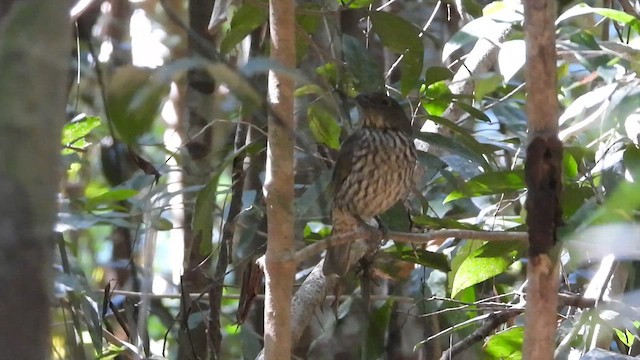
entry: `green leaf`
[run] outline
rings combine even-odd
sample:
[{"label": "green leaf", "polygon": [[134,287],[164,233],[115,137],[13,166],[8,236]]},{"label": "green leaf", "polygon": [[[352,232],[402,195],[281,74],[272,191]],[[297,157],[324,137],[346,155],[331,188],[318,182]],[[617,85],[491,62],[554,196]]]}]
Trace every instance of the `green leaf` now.
[{"label": "green leaf", "polygon": [[296,25],[304,31],[296,31],[296,57],[297,63],[300,63],[304,57],[306,55],[311,42],[313,41],[311,37],[316,31],[322,20],[320,16],[313,11],[321,10],[317,4],[305,4],[303,5],[299,5],[297,9],[301,11],[296,16]]},{"label": "green leaf", "polygon": [[299,97],[297,96],[313,95],[311,94],[318,95],[325,93],[326,91],[316,84],[308,84],[302,86],[298,88],[294,91],[294,96]]},{"label": "green leaf", "polygon": [[444,203],[459,199],[487,195],[499,194],[507,192],[523,190],[526,187],[524,179],[524,170],[508,170],[506,171],[498,171],[485,173],[477,176],[469,180],[459,189],[452,192],[445,198]]},{"label": "green leaf", "polygon": [[443,218],[441,219],[422,214],[417,216],[412,217],[412,220],[415,224],[426,227],[430,229],[458,229],[477,230],[481,230],[478,226],[471,224],[462,223],[453,219]]},{"label": "green leaf", "polygon": [[[494,72],[489,72],[481,74],[474,76],[474,83],[475,87],[473,95],[475,100],[478,101],[482,99],[487,95],[493,93],[497,89],[503,85],[504,79],[502,75],[498,73]],[[473,116],[481,120],[489,122],[490,121],[485,115],[478,111],[479,110],[473,109],[478,113],[482,114],[480,118],[473,113],[469,113]]]},{"label": "green leaf", "polygon": [[192,226],[194,237],[200,245],[199,252],[202,255],[210,254],[212,250],[213,218],[213,212],[216,206],[215,201],[219,183],[219,179],[221,171],[216,171],[203,189],[199,191],[197,196],[193,215]]},{"label": "green leaf", "polygon": [[445,254],[433,252],[421,249],[406,248],[401,251],[390,251],[389,253],[391,257],[404,261],[421,265],[425,267],[436,269],[444,272],[448,272],[451,270],[448,258]]},{"label": "green leaf", "polygon": [[401,63],[402,74],[401,77],[401,91],[405,95],[418,84],[422,72],[424,49],[422,41],[419,35],[419,29],[409,22],[402,18],[393,14],[382,11],[371,12],[372,28],[380,38],[383,45],[395,52],[403,55]]},{"label": "green leaf", "polygon": [[487,355],[487,359],[504,360],[517,360],[522,359],[522,348],[524,337],[524,327],[516,326],[491,336],[485,344],[484,349]]},{"label": "green leaf", "polygon": [[313,104],[308,107],[307,114],[311,131],[317,141],[326,145],[333,149],[340,149],[340,137],[341,129],[339,125],[332,115],[323,107],[317,104]]},{"label": "green leaf", "polygon": [[123,141],[129,144],[134,143],[139,137],[150,129],[156,117],[164,96],[168,89],[168,83],[163,83],[153,78],[154,72],[149,69],[131,66],[124,66],[117,68],[107,87],[107,112],[109,117]]},{"label": "green leaf", "polygon": [[451,296],[454,297],[462,290],[498,275],[502,273],[515,261],[515,256],[518,250],[510,250],[507,254],[495,256],[485,256],[484,253],[488,253],[492,247],[500,247],[501,249],[506,245],[496,242],[488,242],[478,249],[472,254],[465,258],[455,274],[452,284]]},{"label": "green leaf", "polygon": [[469,130],[462,127],[452,122],[445,118],[438,116],[427,115],[427,118],[431,120],[440,125],[449,129],[454,133],[458,140],[462,141],[464,144],[466,146],[475,152],[479,154],[486,154],[490,153],[490,148],[488,145],[479,143],[473,136],[469,134]]},{"label": "green leaf", "polygon": [[113,189],[94,197],[87,199],[86,208],[89,209],[95,209],[99,207],[111,204],[129,199],[138,194],[138,191],[133,189]]},{"label": "green leaf", "polygon": [[327,82],[329,86],[334,88],[338,87],[338,69],[334,63],[329,62],[317,68],[316,69],[316,73],[324,78]]},{"label": "green leaf", "polygon": [[417,138],[430,144],[461,156],[481,166],[487,171],[491,168],[482,153],[478,153],[468,147],[462,143],[453,138],[434,133],[421,132],[415,135]]},{"label": "green leaf", "polygon": [[427,87],[437,82],[448,80],[452,79],[454,74],[448,68],[440,66],[432,66],[427,69],[425,73],[425,81],[423,85]]},{"label": "green leaf", "polygon": [[368,7],[372,4],[373,0],[337,0],[338,3],[343,6],[346,6],[353,9],[359,8]]},{"label": "green leaf", "polygon": [[423,107],[430,115],[437,116],[441,116],[447,108],[452,103],[452,94],[444,81],[439,81],[428,85],[424,84],[420,87],[421,99],[421,103]]},{"label": "green leaf", "polygon": [[457,100],[456,105],[458,106],[470,115],[475,118],[482,121],[487,122],[491,122],[491,121],[486,114],[485,114],[481,111],[466,103]]},{"label": "green leaf", "polygon": [[625,150],[623,156],[623,162],[625,167],[630,174],[632,179],[636,183],[640,183],[640,149],[633,144],[629,144]]},{"label": "green leaf", "polygon": [[101,124],[101,118],[93,116],[87,116],[82,114],[65,125],[62,130],[62,135],[61,144],[66,146],[67,145],[74,145],[74,142],[88,135],[90,132]]},{"label": "green leaf", "polygon": [[258,28],[268,20],[268,13],[267,8],[255,5],[249,2],[245,2],[234,14],[230,24],[230,27],[220,45],[220,51],[223,55],[234,49],[236,45],[249,35],[252,31]]},{"label": "green leaf", "polygon": [[384,79],[378,65],[370,55],[368,50],[364,47],[360,41],[353,37],[348,35],[343,35],[343,50],[348,69],[354,77],[355,83],[355,89],[360,92],[372,92],[384,88]]},{"label": "green leaf", "polygon": [[382,306],[374,310],[368,317],[367,335],[366,358],[373,359],[381,358],[384,353],[385,347],[385,341],[387,332],[386,330],[389,326],[389,322],[391,318],[391,314],[393,309],[391,300],[389,300]]},{"label": "green leaf", "polygon": [[561,201],[560,199],[563,217],[569,218],[589,200],[595,196],[594,190],[588,186],[581,186],[576,183],[570,183],[565,185],[561,195]]}]

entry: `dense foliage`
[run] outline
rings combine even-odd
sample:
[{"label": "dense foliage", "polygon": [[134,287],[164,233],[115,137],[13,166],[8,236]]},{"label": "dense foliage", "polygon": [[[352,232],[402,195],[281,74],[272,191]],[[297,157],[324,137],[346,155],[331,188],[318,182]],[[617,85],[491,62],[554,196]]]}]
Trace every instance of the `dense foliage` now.
[{"label": "dense foliage", "polygon": [[[85,11],[78,19],[76,54],[69,59],[76,76],[69,88],[68,121],[61,138],[65,178],[60,187],[53,348],[57,358],[109,358],[119,354],[176,357],[180,347],[191,347],[178,330],[201,332],[210,327],[209,289],[224,280],[223,299],[219,311],[223,337],[220,358],[253,358],[261,351],[261,297],[248,302],[245,295],[260,285],[243,282],[254,269],[248,265],[264,252],[264,204],[261,192],[265,163],[265,73],[272,68],[297,78],[296,229],[301,247],[330,235],[327,206],[332,160],[346,135],[356,126],[357,112],[349,98],[359,93],[385,88],[401,102],[413,120],[421,170],[416,193],[381,218],[391,231],[418,232],[441,229],[525,232],[525,187],[523,163],[527,141],[523,67],[525,60],[522,5],[515,1],[463,1],[461,8],[439,1],[373,2],[369,0],[299,2],[296,23],[298,69],[283,69],[267,59],[266,1],[214,2],[208,39],[197,29],[189,30],[184,1],[110,1]],[[640,316],[633,306],[640,232],[638,212],[640,208],[640,16],[629,2],[622,0],[610,9],[572,3],[558,9],[557,34],[560,139],[564,142],[561,252],[564,300],[559,319],[558,354],[583,353],[595,346],[636,355]],[[521,354],[527,245],[516,233],[511,241],[480,241],[463,235],[434,239],[419,247],[391,242],[343,284],[341,302],[328,301],[295,349],[300,358],[368,358],[434,358],[484,324],[492,325],[479,343],[470,344],[463,358],[518,359]],[[215,269],[228,226],[232,229],[231,261],[222,280]],[[184,278],[196,272],[205,285],[185,292]],[[298,283],[319,260],[319,256],[301,265]],[[197,300],[185,316],[189,295]],[[601,300],[598,308],[583,299]]]}]

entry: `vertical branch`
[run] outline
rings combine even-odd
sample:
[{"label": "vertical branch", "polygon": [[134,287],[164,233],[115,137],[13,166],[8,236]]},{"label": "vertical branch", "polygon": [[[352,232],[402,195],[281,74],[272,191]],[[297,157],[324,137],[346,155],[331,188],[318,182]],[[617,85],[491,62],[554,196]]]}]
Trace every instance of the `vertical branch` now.
[{"label": "vertical branch", "polygon": [[558,277],[557,254],[554,250],[557,238],[557,230],[561,223],[561,211],[560,207],[562,144],[557,137],[558,127],[558,110],[556,89],[555,10],[555,0],[540,0],[538,1],[525,1],[525,35],[527,55],[526,62],[527,108],[530,141],[525,162],[525,176],[528,190],[527,207],[527,220],[530,243],[530,259],[527,270],[528,279],[524,352],[524,359],[552,359],[555,342]]},{"label": "vertical branch", "polygon": [[[269,84],[268,101],[273,110],[268,119],[267,170],[264,188],[267,207],[268,227],[267,250],[265,260],[265,278],[266,282],[265,301],[265,325],[264,338],[266,359],[291,359],[291,302],[295,264],[293,257],[294,246],[293,205],[294,193],[293,189],[294,183],[293,173],[294,165],[294,141],[293,98],[294,80],[286,74],[270,71],[268,77]],[[269,7],[271,46],[271,59],[289,69],[295,68],[295,12],[293,0],[271,0]]]}]

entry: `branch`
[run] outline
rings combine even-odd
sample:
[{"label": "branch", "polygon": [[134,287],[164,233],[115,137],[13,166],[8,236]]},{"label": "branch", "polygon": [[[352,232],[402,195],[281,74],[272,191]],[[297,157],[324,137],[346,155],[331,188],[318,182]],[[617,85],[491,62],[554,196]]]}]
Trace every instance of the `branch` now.
[{"label": "branch", "polygon": [[[526,232],[492,231],[457,229],[442,229],[419,233],[411,233],[391,231],[387,233],[388,238],[396,242],[407,243],[425,243],[437,239],[450,238],[454,237],[458,238],[489,241],[528,241],[528,236]],[[378,240],[382,240],[382,233],[379,229],[371,227],[361,227],[352,232],[336,235],[332,235],[320,241],[318,241],[296,252],[295,257],[296,262],[300,263],[308,259],[326,249],[333,246],[342,245],[360,239],[366,238],[372,241]]]}]

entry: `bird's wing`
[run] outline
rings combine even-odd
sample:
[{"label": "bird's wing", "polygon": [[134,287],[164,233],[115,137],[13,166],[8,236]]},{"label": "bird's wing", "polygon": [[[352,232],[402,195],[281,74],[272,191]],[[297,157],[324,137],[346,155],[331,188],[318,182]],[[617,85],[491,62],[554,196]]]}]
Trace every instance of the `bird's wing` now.
[{"label": "bird's wing", "polygon": [[339,152],[334,169],[331,183],[334,197],[338,193],[342,185],[345,181],[351,171],[353,164],[355,150],[360,142],[361,136],[357,130],[356,132],[349,136],[343,143]]}]

